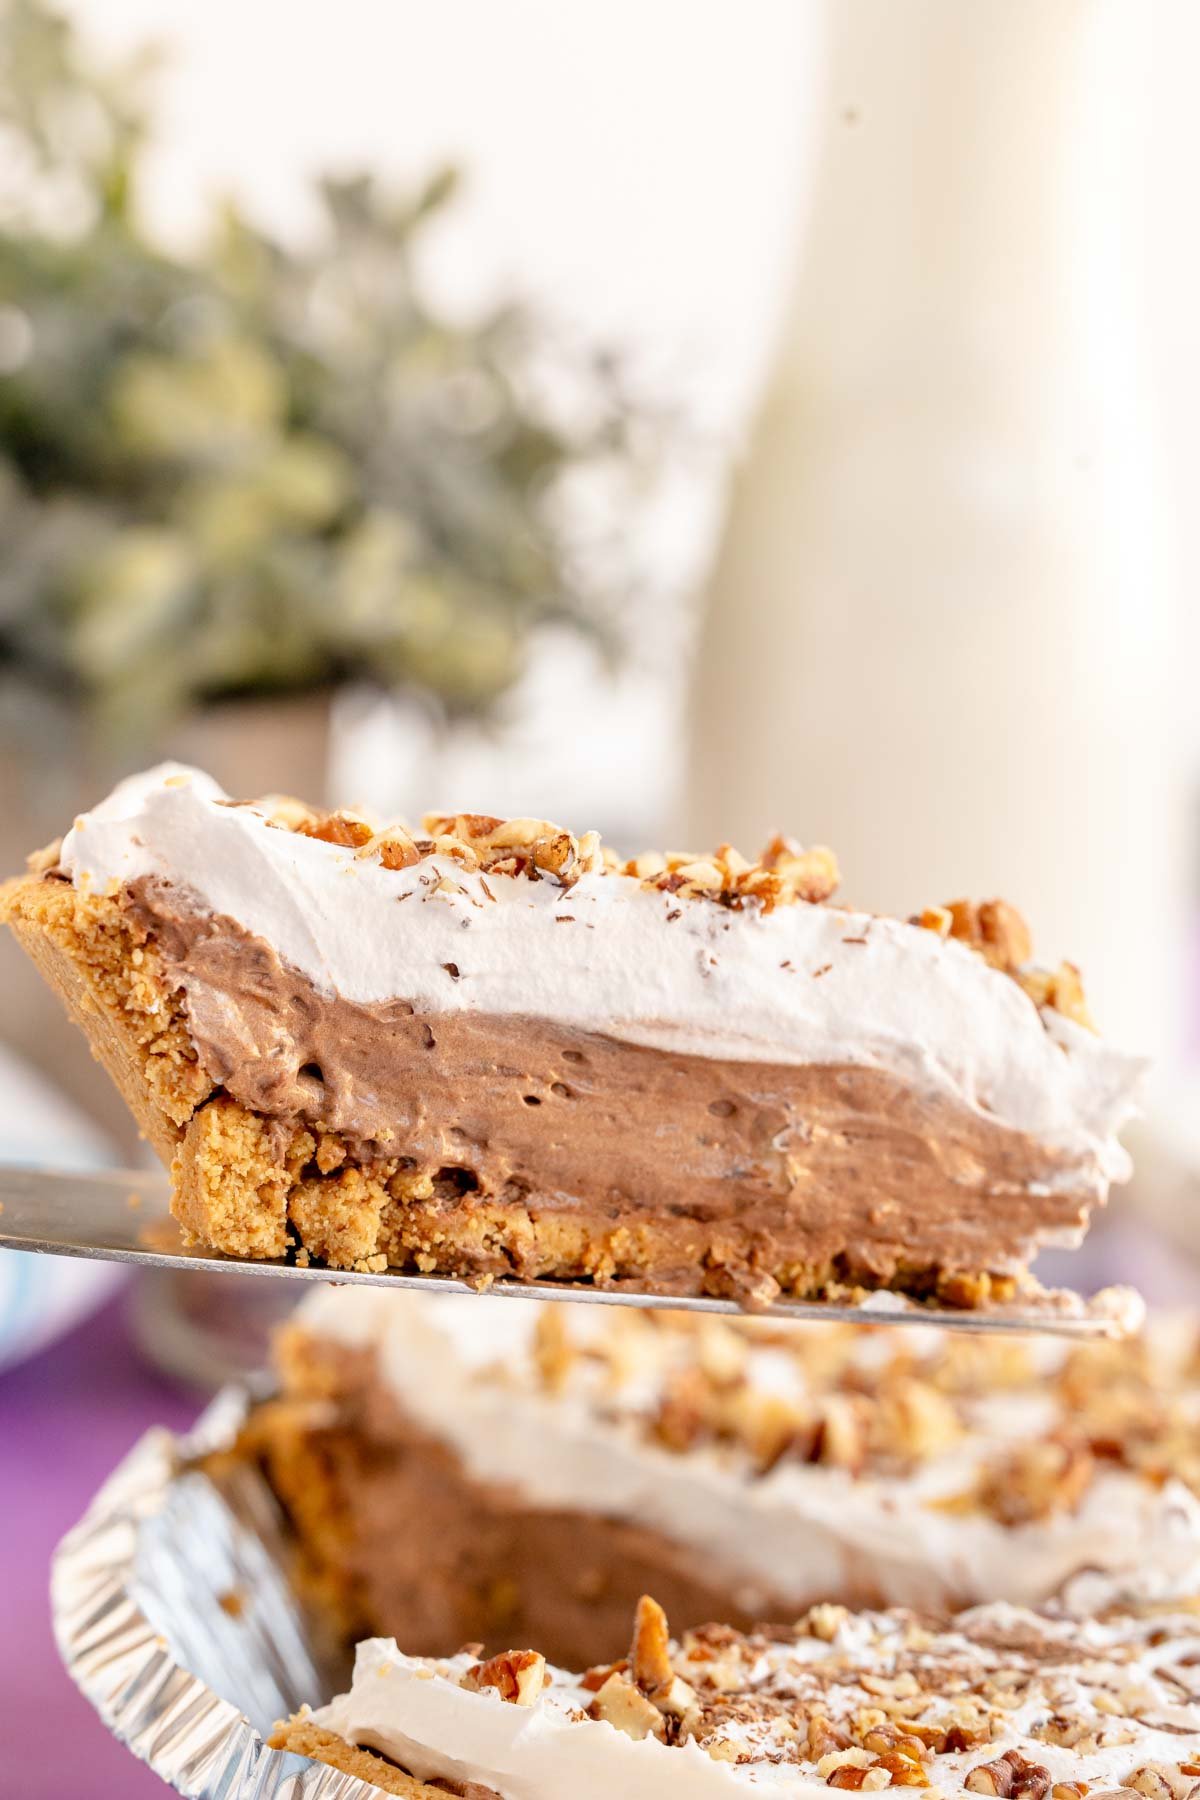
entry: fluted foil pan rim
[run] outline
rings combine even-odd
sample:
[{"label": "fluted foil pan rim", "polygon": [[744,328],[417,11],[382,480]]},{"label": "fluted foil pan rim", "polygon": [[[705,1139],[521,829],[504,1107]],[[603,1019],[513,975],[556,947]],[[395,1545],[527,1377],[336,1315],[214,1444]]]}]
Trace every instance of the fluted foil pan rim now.
[{"label": "fluted foil pan rim", "polygon": [[[266,1673],[259,1698],[260,1711],[280,1691],[280,1713],[317,1696],[316,1662],[309,1656],[303,1617],[281,1578],[269,1514],[229,1519],[229,1543],[213,1543],[214,1507],[225,1505],[216,1487],[195,1466],[199,1459],[231,1446],[254,1396],[246,1388],[223,1389],[187,1435],[151,1428],[120,1463],[55,1551],[50,1575],[54,1635],[67,1672],[111,1733],[188,1800],[380,1800],[383,1790],[361,1779],[289,1752],[273,1750],[247,1712],[187,1666],[197,1647],[222,1657],[221,1639],[235,1627],[214,1589],[206,1617],[204,1590],[156,1579],[156,1572],[187,1571],[202,1547],[178,1529],[200,1508],[209,1534],[202,1553],[215,1555],[217,1574],[232,1559],[244,1558],[253,1583],[257,1622],[278,1669]],[[178,1648],[180,1641],[192,1645],[192,1656]]]}]

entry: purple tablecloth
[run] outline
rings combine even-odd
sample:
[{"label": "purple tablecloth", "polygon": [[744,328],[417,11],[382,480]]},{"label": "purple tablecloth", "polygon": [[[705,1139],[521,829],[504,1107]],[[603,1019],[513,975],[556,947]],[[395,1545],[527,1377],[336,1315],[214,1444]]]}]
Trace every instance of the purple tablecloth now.
[{"label": "purple tablecloth", "polygon": [[61,1536],[82,1514],[94,1493],[131,1445],[153,1423],[186,1429],[202,1402],[153,1375],[138,1357],[126,1332],[123,1299],[119,1299],[33,1361],[0,1374],[0,1793],[8,1800],[162,1800],[166,1787],[109,1735],[62,1670],[52,1637],[47,1589],[51,1552]]}]

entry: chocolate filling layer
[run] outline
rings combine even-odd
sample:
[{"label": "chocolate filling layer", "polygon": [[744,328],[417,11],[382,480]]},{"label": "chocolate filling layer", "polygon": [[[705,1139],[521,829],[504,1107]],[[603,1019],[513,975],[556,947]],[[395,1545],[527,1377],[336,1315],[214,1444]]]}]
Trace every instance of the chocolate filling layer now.
[{"label": "chocolate filling layer", "polygon": [[[560,1507],[539,1507],[530,1497],[472,1479],[451,1447],[414,1425],[402,1412],[369,1351],[305,1343],[302,1374],[293,1369],[292,1399],[266,1405],[251,1420],[244,1447],[260,1459],[294,1526],[304,1592],[341,1638],[396,1636],[412,1654],[445,1655],[476,1639],[493,1652],[511,1643],[537,1644],[551,1660],[572,1668],[623,1655],[628,1647],[630,1611],[643,1591],[669,1593],[681,1629],[714,1618],[745,1625],[755,1618],[784,1618],[817,1597],[878,1604],[880,1597],[848,1559],[826,1571],[826,1591],[797,1597],[794,1583],[782,1578],[776,1591],[746,1588],[731,1571],[665,1533],[629,1520]],[[317,1407],[303,1404],[305,1393],[322,1397]]]},{"label": "chocolate filling layer", "polygon": [[1041,1241],[1072,1234],[1085,1224],[1096,1186],[1091,1167],[935,1092],[920,1091],[885,1069],[741,1062],[647,1049],[538,1018],[469,1013],[418,1013],[404,999],[364,1006],[326,995],[229,919],[188,913],[172,890],[146,881],[133,898],[186,994],[191,1033],[206,1073],[241,1105],[284,1126],[302,1123],[337,1133],[364,1165],[397,1159],[450,1185],[462,1201],[517,1201],[533,1215],[583,1212],[605,1226],[651,1218],[733,1230],[761,1267],[826,1264],[853,1279],[890,1279],[917,1269],[1006,1271],[1021,1267]]}]

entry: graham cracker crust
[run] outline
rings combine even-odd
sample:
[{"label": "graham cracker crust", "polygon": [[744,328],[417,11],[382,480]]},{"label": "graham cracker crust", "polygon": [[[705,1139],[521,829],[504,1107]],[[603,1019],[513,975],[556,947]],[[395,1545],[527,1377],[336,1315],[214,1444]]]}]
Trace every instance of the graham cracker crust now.
[{"label": "graham cracker crust", "polygon": [[444,1800],[447,1793],[459,1795],[461,1800],[500,1800],[493,1790],[474,1784],[469,1785],[440,1783],[435,1787],[420,1782],[375,1752],[359,1748],[316,1724],[308,1714],[301,1712],[277,1726],[267,1741],[270,1748],[304,1756],[372,1784],[378,1789],[406,1800]]}]

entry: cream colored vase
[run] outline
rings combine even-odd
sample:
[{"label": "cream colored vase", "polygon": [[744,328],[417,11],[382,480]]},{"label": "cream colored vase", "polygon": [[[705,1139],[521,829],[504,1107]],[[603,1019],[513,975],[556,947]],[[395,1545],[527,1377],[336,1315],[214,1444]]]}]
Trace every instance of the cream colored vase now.
[{"label": "cream colored vase", "polygon": [[838,0],[829,10],[831,54],[822,152],[798,285],[775,382],[737,487],[701,647],[694,714],[690,839],[756,839],[780,825],[839,849],[848,898],[900,914],[957,894],[1006,895],[1028,911],[1040,950],[1081,961],[1104,1027],[1168,1057],[1178,1030],[1186,811],[1172,652],[1177,641],[1137,358],[1142,339],[1129,275],[1136,248],[1123,184],[1136,128],[1136,10],[1077,0]]}]

